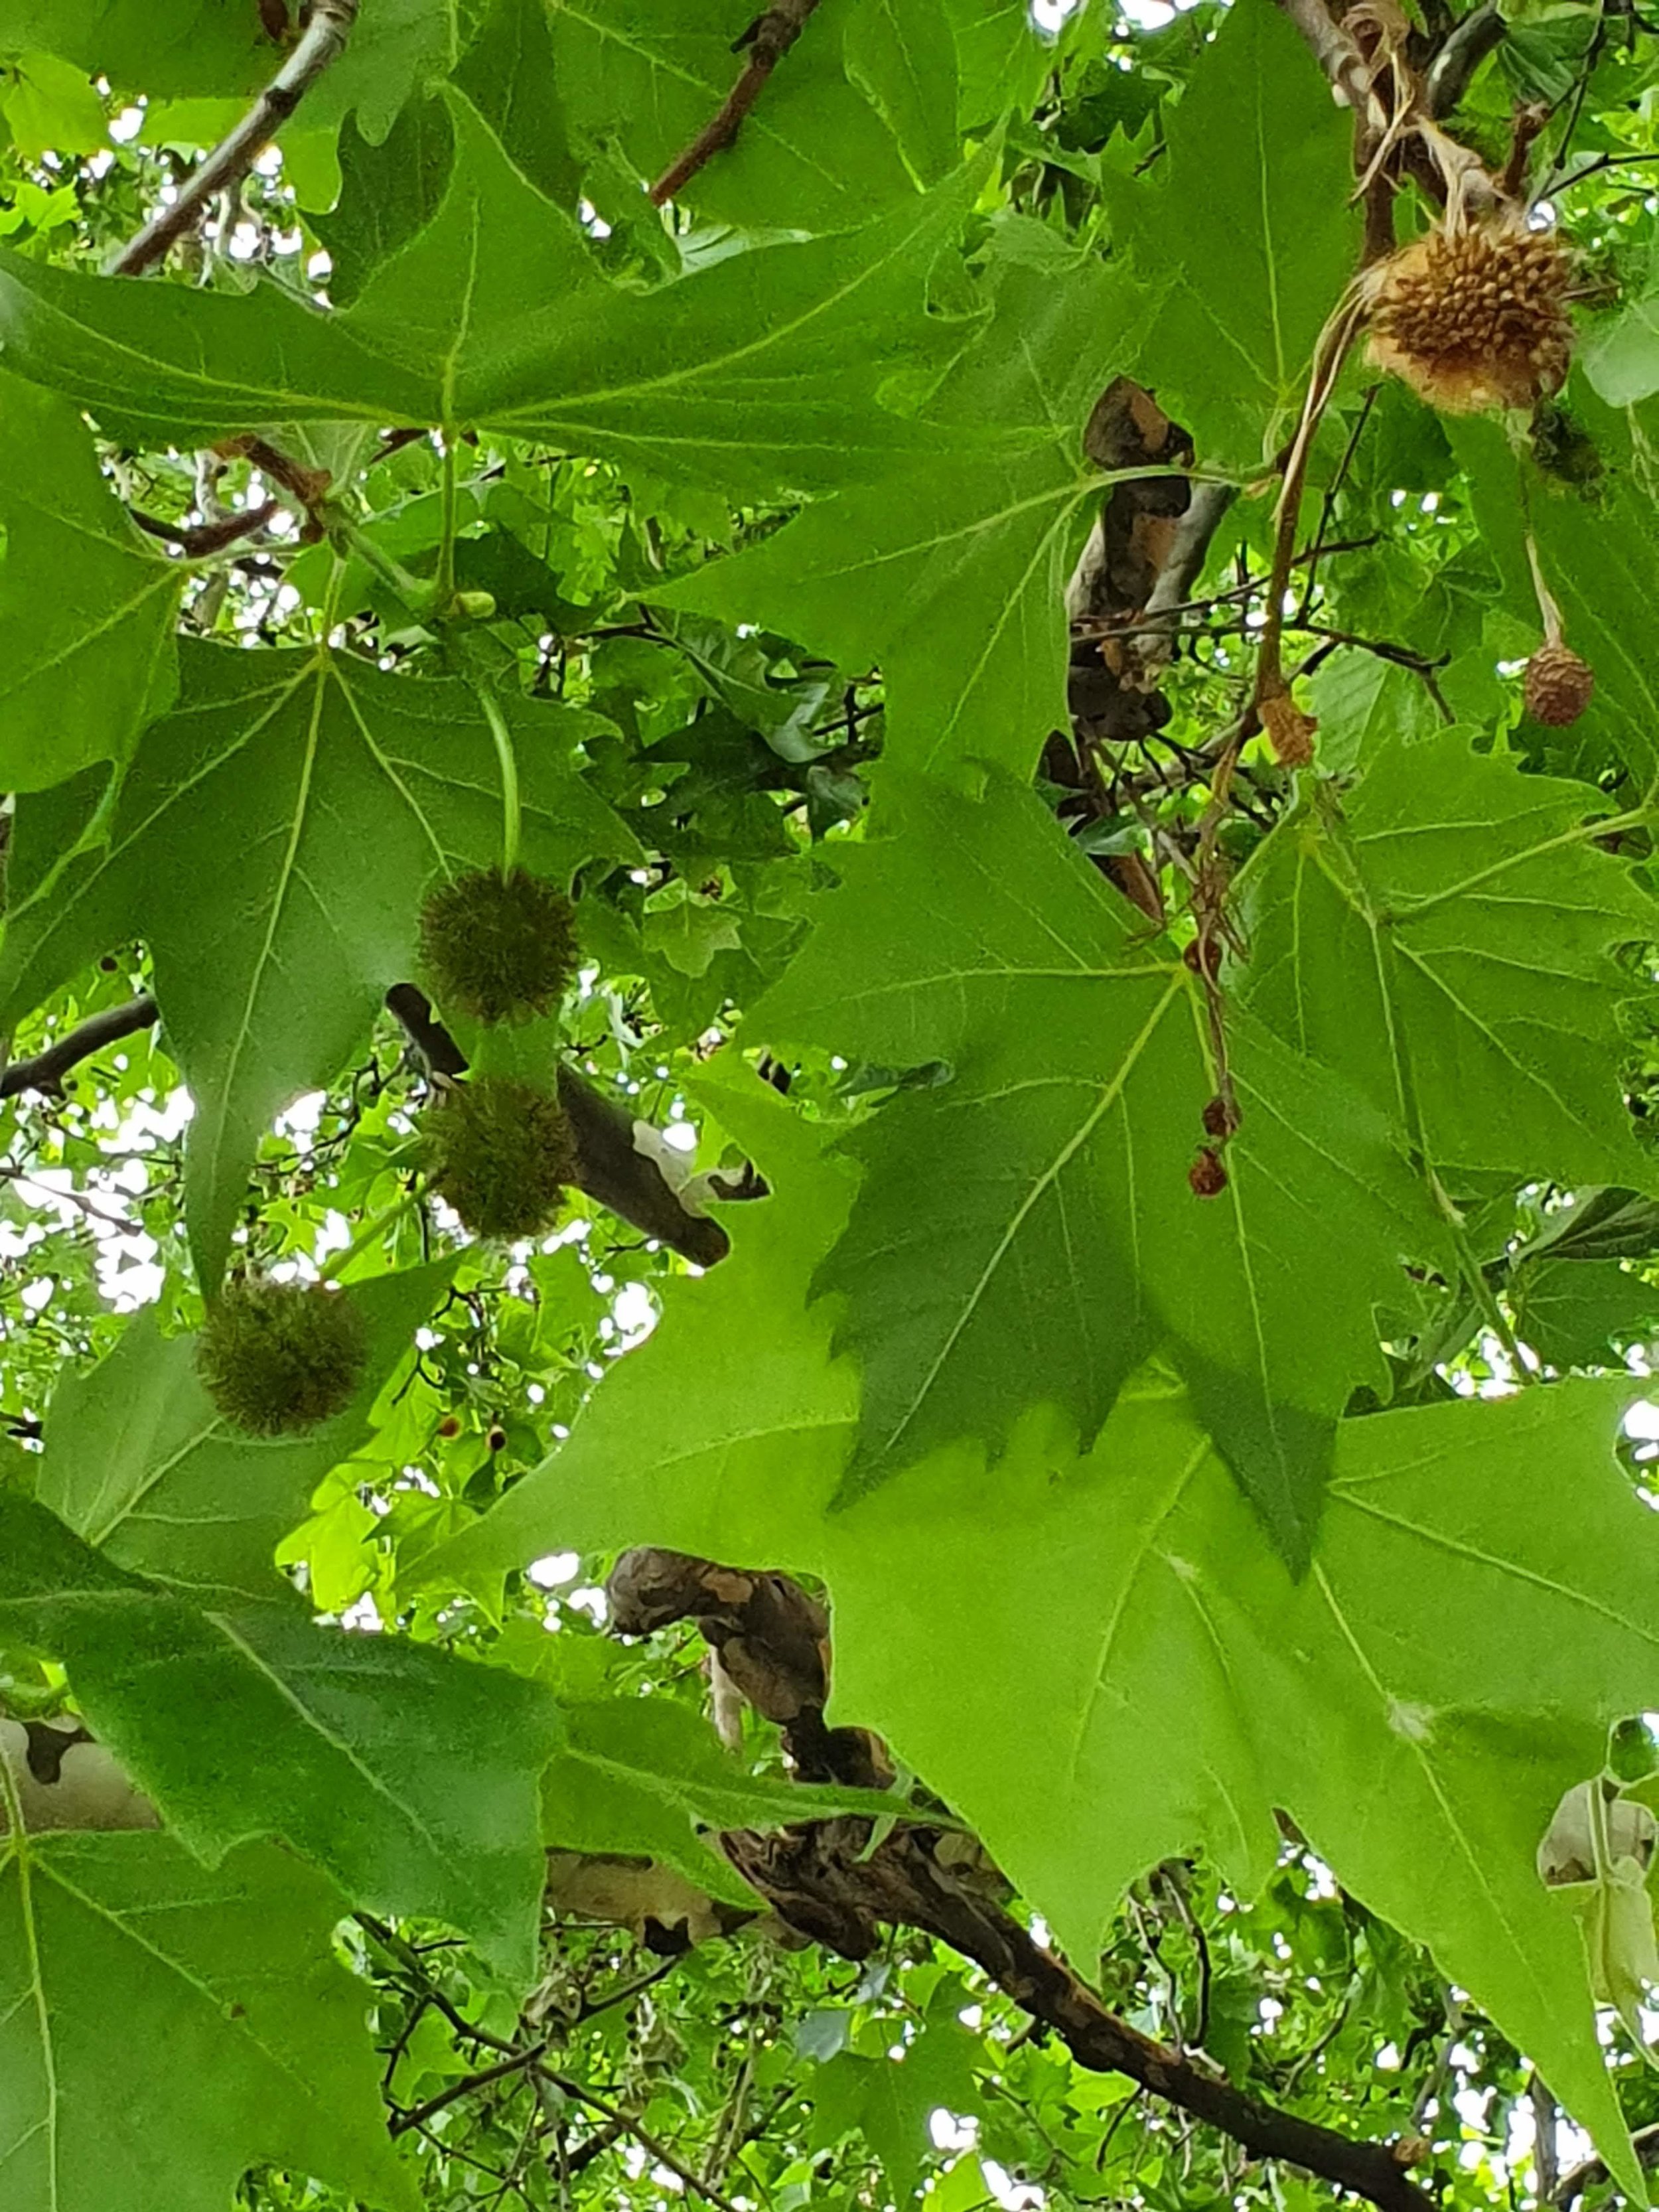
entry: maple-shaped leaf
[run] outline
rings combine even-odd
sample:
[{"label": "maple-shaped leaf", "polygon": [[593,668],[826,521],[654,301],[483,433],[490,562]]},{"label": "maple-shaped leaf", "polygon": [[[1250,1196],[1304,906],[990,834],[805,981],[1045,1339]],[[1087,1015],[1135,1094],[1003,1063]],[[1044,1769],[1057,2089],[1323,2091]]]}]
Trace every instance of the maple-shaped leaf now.
[{"label": "maple-shaped leaf", "polygon": [[1611,957],[1613,947],[1659,938],[1659,906],[1634,882],[1630,867],[1593,842],[1609,802],[1591,787],[1522,772],[1515,760],[1472,750],[1468,734],[1449,730],[1418,742],[1389,741],[1374,750],[1356,787],[1340,797],[1324,787],[1272,834],[1243,878],[1238,897],[1250,956],[1241,981],[1251,1009],[1301,1051],[1346,1076],[1439,1165],[1577,1182],[1651,1185],[1656,1170],[1635,1143],[1618,1079],[1624,1048],[1617,1012],[1633,983]]},{"label": "maple-shaped leaf", "polygon": [[32,790],[72,775],[92,762],[125,755],[143,723],[166,704],[174,684],[173,622],[186,571],[139,534],[100,474],[91,440],[75,406],[16,377],[0,375],[0,780],[10,790]]},{"label": "maple-shaped leaf", "polygon": [[135,1316],[110,1355],[87,1374],[65,1374],[51,1400],[36,1495],[78,1534],[115,1562],[203,1600],[271,1596],[277,1587],[272,1557],[279,1541],[304,1518],[313,1490],[368,1434],[369,1408],[453,1273],[450,1261],[360,1282],[343,1292],[363,1315],[368,1346],[362,1382],[350,1406],[312,1433],[268,1439],[234,1430],[214,1407],[197,1376],[195,1336],[163,1337],[152,1310]]},{"label": "maple-shaped leaf", "polygon": [[[850,668],[879,666],[884,681],[887,756],[909,767],[950,774],[971,756],[1029,775],[1049,732],[1067,725],[1065,587],[1083,532],[1085,511],[1110,480],[1083,462],[1082,429],[1104,380],[1126,313],[1126,295],[1097,259],[1060,246],[1041,224],[1013,219],[1000,232],[995,312],[975,346],[941,384],[926,412],[928,425],[953,434],[939,456],[818,505],[754,547],[713,562],[649,594],[654,603],[777,629]],[[1003,425],[1005,435],[988,441],[988,424]]]},{"label": "maple-shaped leaf", "polygon": [[[445,875],[496,861],[501,850],[501,769],[488,721],[465,684],[392,678],[356,658],[325,650],[258,653],[185,643],[179,707],[146,731],[115,799],[106,841],[52,854],[20,820],[21,878],[15,878],[0,969],[1,1020],[14,1021],[108,948],[141,936],[149,945],[166,1040],[197,1103],[186,1147],[186,1209],[193,1253],[204,1290],[217,1284],[258,1139],[283,1105],[333,1079],[365,1035],[386,988],[416,972],[418,913],[427,890]],[[632,836],[580,777],[574,750],[592,717],[514,696],[502,702],[520,757],[526,865],[564,880],[589,856],[632,854]],[[68,800],[50,795],[42,815],[56,830]]]},{"label": "maple-shaped leaf", "polygon": [[[778,1211],[756,1206],[717,1275],[669,1286],[659,1328],[607,1377],[554,1455],[442,1555],[440,1567],[470,1579],[561,1548],[652,1542],[733,1563],[773,1562],[826,1578],[834,1607],[836,1719],[875,1729],[970,1825],[1074,1956],[1092,1955],[1127,1884],[1161,1860],[1203,1848],[1242,1896],[1260,1889],[1277,1863],[1282,1807],[1348,1890],[1433,1954],[1546,2075],[1627,2183],[1634,2165],[1599,2046],[1585,1962],[1572,1917],[1538,1881],[1534,1853],[1563,1791],[1600,1768],[1609,1721],[1655,1702],[1659,1650],[1651,1625],[1659,1536],[1609,1449],[1631,1384],[1561,1384],[1340,1423],[1330,1497],[1307,1575],[1294,1578],[1238,1494],[1176,1381],[1152,1370],[1133,1382],[1086,1458],[1030,1423],[994,1468],[974,1469],[948,1451],[848,1504],[835,1502],[856,1431],[849,1363],[831,1358],[830,1318],[809,1283],[848,1211],[848,1176],[819,1132],[711,1085],[704,1098],[764,1165]],[[642,1457],[641,1433],[667,1440]]]},{"label": "maple-shaped leaf", "polygon": [[382,1913],[441,1917],[473,1941],[507,1974],[532,1972],[543,1869],[537,1818],[538,1779],[555,1742],[553,1708],[539,1686],[407,1638],[318,1625],[300,1601],[198,1606],[120,1567],[82,1542],[40,1504],[0,1492],[0,1632],[61,1660],[88,1724],[191,1851],[210,1864],[242,1841],[274,1836],[328,1871],[355,1905]]},{"label": "maple-shaped leaf", "polygon": [[862,1441],[849,1483],[856,1490],[963,1436],[1000,1449],[1028,1406],[1058,1404],[1090,1442],[1131,1370],[1168,1342],[1231,1465],[1288,1558],[1303,1564],[1317,1521],[1334,1423],[1357,1383],[1381,1376],[1372,1307],[1396,1290],[1401,1259],[1439,1248],[1426,1196],[1390,1144],[1381,1114],[1247,1018],[1229,1019],[1229,1051],[1243,1124],[1227,1148],[1225,1190],[1200,1197],[1188,1181],[1217,1081],[1198,979],[1088,864],[1030,793],[996,778],[978,803],[933,784],[904,787],[902,831],[847,852],[809,943],[750,1018],[756,1040],[816,1045],[890,1069],[939,1060],[953,1072],[945,1087],[899,1094],[848,1140],[866,1174],[848,1231],[821,1273],[818,1287],[848,1301],[837,1341],[859,1353],[864,1373]]},{"label": "maple-shaped leaf", "polygon": [[1256,469],[1292,431],[1320,332],[1358,261],[1360,222],[1354,203],[1350,131],[1291,21],[1269,0],[1239,0],[1200,53],[1188,90],[1168,119],[1166,156],[1146,185],[1106,171],[1115,242],[1128,250],[1140,283],[1165,295],[1145,343],[1127,367],[1194,436],[1201,459]]},{"label": "maple-shaped leaf", "polygon": [[326,1879],[270,1844],[245,1847],[208,1871],[163,1833],[51,1833],[0,1841],[0,2202],[19,2212],[222,2212],[248,2167],[276,2163],[395,2212],[415,2201],[386,2135],[378,2056],[365,2021],[368,1991],[339,1966],[331,1941],[343,1901]]},{"label": "maple-shaped leaf", "polygon": [[882,403],[900,372],[937,374],[963,336],[924,308],[936,258],[971,207],[984,164],[961,168],[932,192],[855,231],[734,253],[645,296],[605,281],[574,216],[555,208],[521,176],[468,101],[452,94],[457,148],[447,191],[429,223],[379,268],[347,311],[325,313],[274,284],[240,295],[84,274],[0,252],[0,339],[9,368],[88,409],[106,430],[143,449],[203,444],[277,422],[483,425],[755,497],[859,482],[887,466],[894,453],[946,449],[948,440]]}]

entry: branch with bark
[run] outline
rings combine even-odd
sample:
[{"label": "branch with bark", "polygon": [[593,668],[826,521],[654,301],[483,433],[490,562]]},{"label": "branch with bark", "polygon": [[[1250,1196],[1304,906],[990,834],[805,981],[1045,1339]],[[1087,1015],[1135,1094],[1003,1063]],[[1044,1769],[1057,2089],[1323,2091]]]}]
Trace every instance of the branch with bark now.
[{"label": "branch with bark", "polygon": [[359,0],[313,0],[309,22],[289,58],[238,125],[190,175],[170,205],[159,211],[110,263],[108,274],[137,275],[162,261],[173,245],[197,224],[213,197],[241,181],[262,149],[295,112],[307,91],[343,52],[358,12]]},{"label": "branch with bark", "polygon": [[[726,1856],[784,1923],[849,1959],[865,1960],[877,1948],[882,1926],[919,1930],[972,1960],[1023,2011],[1055,2033],[1085,2069],[1123,2074],[1145,2089],[1238,2142],[1252,2156],[1290,2162],[1389,2212],[1431,2212],[1431,2201],[1408,2177],[1413,2148],[1352,2138],[1250,2095],[1203,2063],[1150,2038],[1117,2014],[1063,1960],[1038,1943],[1006,1907],[1003,1879],[975,1840],[924,1817],[872,1844],[869,1821],[832,1818],[768,1834],[733,1831],[719,1838]],[[824,1609],[786,1574],[733,1568],[651,1547],[624,1553],[606,1584],[615,1632],[642,1634],[684,1618],[693,1621],[760,1711],[783,1713],[787,1742],[803,1711],[821,1714],[829,1690],[830,1653]],[[834,1729],[836,1738],[862,1738],[879,1771],[892,1771],[879,1744],[862,1731]]]},{"label": "branch with bark", "polygon": [[746,65],[717,112],[653,185],[649,198],[659,207],[672,198],[714,155],[732,144],[775,67],[798,40],[818,0],[778,0],[750,25],[736,44],[749,52]]}]

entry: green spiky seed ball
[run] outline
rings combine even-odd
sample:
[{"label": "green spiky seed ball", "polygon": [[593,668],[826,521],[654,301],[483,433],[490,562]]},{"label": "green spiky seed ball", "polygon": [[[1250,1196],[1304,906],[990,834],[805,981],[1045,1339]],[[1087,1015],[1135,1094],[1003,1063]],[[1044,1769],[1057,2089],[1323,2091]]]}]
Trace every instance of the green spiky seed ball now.
[{"label": "green spiky seed ball", "polygon": [[578,962],[574,908],[557,884],[519,868],[505,878],[496,871],[469,872],[439,886],[426,900],[420,922],[422,956],[441,1007],[489,1024],[527,1019],[556,1006],[574,976]]},{"label": "green spiky seed ball", "polygon": [[428,1110],[425,1133],[430,1183],[471,1233],[482,1237],[510,1241],[541,1235],[551,1227],[577,1168],[574,1133],[556,1096],[513,1078],[489,1076],[470,1079]]},{"label": "green spiky seed ball", "polygon": [[352,1399],[363,1376],[368,1348],[363,1317],[350,1299],[319,1285],[248,1279],[229,1284],[210,1310],[198,1340],[197,1358],[199,1376],[217,1411],[235,1427],[258,1436],[274,1437],[310,1430],[340,1412]]}]

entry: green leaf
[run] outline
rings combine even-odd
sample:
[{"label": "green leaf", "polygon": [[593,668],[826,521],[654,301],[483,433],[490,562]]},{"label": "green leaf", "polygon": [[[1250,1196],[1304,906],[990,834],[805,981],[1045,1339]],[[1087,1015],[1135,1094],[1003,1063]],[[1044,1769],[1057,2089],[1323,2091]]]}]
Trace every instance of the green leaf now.
[{"label": "green leaf", "polygon": [[148,544],[127,517],[99,469],[91,441],[73,405],[16,378],[0,374],[0,781],[14,790],[32,790],[57,782],[98,760],[124,757],[145,720],[167,705],[174,686],[173,623],[185,571]]},{"label": "green leaf", "polygon": [[[405,1638],[319,1626],[297,1603],[198,1608],[94,1553],[40,1504],[0,1492],[0,1632],[61,1658],[88,1723],[191,1850],[210,1865],[251,1837],[276,1837],[326,1870],[356,1905],[380,1912],[437,1917],[468,1936],[508,1976],[532,1972],[543,1870],[536,1813],[537,1779],[553,1745],[553,1712],[533,1686]],[[185,1713],[210,1717],[206,1727],[181,1727]]]},{"label": "green leaf", "polygon": [[334,210],[313,216],[311,225],[330,255],[329,296],[337,307],[349,307],[380,267],[420,234],[438,211],[449,180],[454,159],[454,131],[448,103],[436,97],[408,103],[382,143],[372,144],[349,118],[339,137],[341,192]]},{"label": "green leaf", "polygon": [[848,1140],[866,1176],[848,1232],[819,1279],[848,1303],[836,1341],[859,1352],[866,1379],[862,1444],[850,1480],[860,1488],[965,1435],[1000,1449],[1029,1405],[1058,1405],[1090,1443],[1127,1376],[1155,1346],[1170,1344],[1234,1469],[1288,1558],[1304,1564],[1328,1464],[1331,1425],[1357,1383],[1382,1376],[1371,1308],[1397,1291],[1401,1259],[1439,1246],[1425,1197],[1360,1098],[1243,1019],[1229,1021],[1229,1044],[1243,1126],[1226,1149],[1227,1188],[1218,1199],[1196,1196],[1188,1179],[1217,1080],[1198,981],[1167,943],[1147,944],[1142,922],[1071,845],[1036,798],[998,779],[978,805],[936,787],[905,788],[902,834],[847,852],[812,939],[750,1019],[756,1041],[810,1043],[896,1069],[937,1059],[955,1071],[944,1091],[900,1094]]},{"label": "green leaf", "polygon": [[149,0],[0,0],[0,51],[40,50],[72,64],[88,76],[104,75],[120,89],[143,89],[155,98],[254,92],[272,75],[281,58],[278,47],[264,34],[257,7],[226,8],[217,0],[173,0],[160,12]]},{"label": "green leaf", "polygon": [[1510,1291],[1517,1334],[1549,1364],[1558,1368],[1607,1364],[1613,1341],[1624,1346],[1650,1335],[1659,1325],[1659,1288],[1612,1260],[1586,1261],[1564,1259],[1540,1261],[1511,1272]]},{"label": "green leaf", "polygon": [[35,161],[47,149],[64,155],[91,154],[108,144],[103,104],[84,72],[48,53],[25,53],[0,66],[0,107],[15,145],[28,161]]},{"label": "green leaf", "polygon": [[453,1273],[452,1261],[359,1283],[343,1293],[361,1309],[368,1329],[369,1352],[362,1384],[352,1405],[312,1435],[276,1439],[252,1438],[234,1430],[216,1412],[196,1376],[194,1336],[163,1337],[153,1310],[133,1318],[113,1352],[88,1374],[66,1374],[51,1401],[37,1497],[77,1534],[114,1561],[201,1600],[270,1597],[278,1585],[272,1559],[278,1542],[303,1518],[316,1485],[368,1434],[369,1410]]},{"label": "green leaf", "polygon": [[14,2212],[222,2212],[246,2167],[269,2162],[299,2170],[377,2206],[409,2207],[414,2194],[386,2138],[378,2080],[380,2065],[363,2019],[368,1992],[337,1965],[330,1939],[342,1902],[327,1881],[270,1845],[240,1849],[209,1873],[164,1834],[66,1834],[30,1837],[25,1854],[0,1839],[0,2196]]},{"label": "green leaf", "polygon": [[1632,300],[1598,323],[1583,343],[1580,358],[1591,386],[1608,405],[1620,408],[1635,405],[1659,391],[1659,292],[1650,290]]},{"label": "green leaf", "polygon": [[[418,912],[426,890],[442,875],[492,862],[501,852],[500,768],[488,723],[474,695],[460,682],[401,680],[328,650],[256,653],[198,644],[184,649],[179,708],[147,731],[117,799],[106,845],[68,857],[13,906],[0,968],[1,1020],[14,1021],[107,947],[141,934],[149,943],[165,1035],[198,1104],[187,1145],[187,1210],[193,1252],[204,1290],[217,1284],[257,1140],[283,1105],[329,1082],[362,1040],[388,986],[416,972]],[[526,864],[565,880],[592,855],[630,856],[632,837],[575,772],[574,743],[597,724],[581,711],[514,698],[502,702],[520,750]]]},{"label": "green leaf", "polygon": [[[1013,222],[1004,228],[995,316],[929,405],[929,422],[955,428],[957,451],[814,507],[757,546],[709,565],[650,594],[655,602],[779,629],[849,668],[878,665],[885,681],[888,755],[910,766],[949,774],[966,759],[992,759],[1028,775],[1051,730],[1066,724],[1065,585],[1082,532],[1081,514],[1103,481],[1081,461],[1081,429],[1099,389],[1121,310],[1121,295],[1100,264],[1056,246],[1036,225]],[[983,433],[991,423],[1007,428],[989,447]]]},{"label": "green leaf", "polygon": [[1145,284],[1169,289],[1144,350],[1132,366],[1138,380],[1157,389],[1160,405],[1193,434],[1202,461],[1255,470],[1291,434],[1320,331],[1358,264],[1361,227],[1352,200],[1351,129],[1289,17],[1269,0],[1239,0],[1202,52],[1186,94],[1170,116],[1156,188],[1120,181],[1112,199],[1115,229]]},{"label": "green leaf", "polygon": [[[741,226],[823,231],[854,228],[876,208],[907,195],[912,187],[892,135],[848,81],[842,59],[842,27],[834,9],[817,12],[768,82],[732,146],[701,168],[680,197],[710,217]],[[633,0],[625,15],[598,0],[551,0],[550,11],[556,66],[569,117],[589,149],[615,140],[639,176],[654,180],[698,135],[723,106],[746,59],[740,41],[753,16],[747,0],[714,0],[690,16],[680,0]]]},{"label": "green leaf", "polygon": [[[847,1206],[844,1173],[784,1115],[726,1091],[720,1105],[764,1164],[781,1211],[748,1224],[733,1257],[705,1282],[672,1286],[658,1330],[606,1380],[555,1455],[451,1549],[448,1564],[472,1576],[563,1547],[655,1542],[714,1559],[776,1560],[828,1579],[836,1625],[836,1717],[872,1728],[965,1818],[1073,1956],[1091,1956],[1125,1885],[1151,1865],[1202,1847],[1239,1895],[1256,1892],[1275,1866],[1282,1807],[1348,1890],[1417,1942],[1536,2063],[1628,2183],[1633,2163],[1601,2057],[1577,1931],[1537,1879],[1533,1855],[1563,1791],[1600,1768],[1609,1720],[1652,1705],[1659,1680],[1651,1601],[1659,1535],[1609,1450],[1632,1383],[1562,1384],[1342,1423],[1330,1498],[1308,1575],[1295,1582],[1230,1482],[1180,1390],[1152,1372],[1127,1393],[1086,1460],[1029,1431],[989,1474],[944,1454],[850,1505],[831,1507],[853,1436],[846,1365],[828,1363],[828,1316],[807,1302],[807,1279]],[[641,1456],[641,1434],[670,1441]]]},{"label": "green leaf", "polygon": [[1452,731],[1376,749],[1358,786],[1339,802],[1328,793],[1285,822],[1261,848],[1240,887],[1249,962],[1243,980],[1251,1009],[1301,1051],[1344,1075],[1441,1164],[1593,1182],[1648,1183],[1653,1172],[1635,1143],[1617,1078],[1624,1050],[1617,1010],[1632,989],[1609,949],[1659,934],[1659,909],[1634,884],[1628,865],[1595,848],[1593,827],[1608,802],[1591,787],[1522,773],[1514,760],[1471,750],[1468,734]]},{"label": "green leaf", "polygon": [[562,1713],[562,1740],[544,1779],[544,1833],[550,1845],[581,1852],[635,1856],[664,1861],[711,1894],[758,1910],[755,1894],[700,1835],[702,1831],[777,1829],[805,1819],[904,1811],[904,1802],[875,1792],[809,1784],[750,1774],[717,1743],[704,1717],[669,1698],[653,1696],[568,1704]]},{"label": "green leaf", "polygon": [[453,100],[459,149],[447,193],[434,221],[378,271],[346,313],[324,313],[271,283],[243,296],[71,272],[0,253],[0,336],[9,367],[92,410],[106,430],[143,448],[205,443],[276,422],[479,424],[611,457],[662,477],[712,482],[742,495],[815,489],[869,477],[897,451],[939,450],[945,441],[879,403],[898,370],[938,362],[954,334],[921,311],[933,263],[972,203],[984,165],[961,169],[935,191],[854,233],[732,255],[647,297],[612,287],[601,276],[577,227],[525,181],[468,104]]},{"label": "green leaf", "polygon": [[936,183],[956,162],[957,46],[944,0],[855,0],[845,27],[847,75],[887,123],[917,181],[924,186]]},{"label": "green leaf", "polygon": [[953,2015],[963,1995],[959,1985],[945,1982],[927,2017],[899,2057],[870,2057],[843,2050],[812,2075],[813,2141],[829,2145],[856,2128],[878,2158],[896,2204],[911,2202],[921,2181],[931,2145],[930,2122],[939,2109],[965,2117],[982,2110],[973,2070],[976,2044]]}]

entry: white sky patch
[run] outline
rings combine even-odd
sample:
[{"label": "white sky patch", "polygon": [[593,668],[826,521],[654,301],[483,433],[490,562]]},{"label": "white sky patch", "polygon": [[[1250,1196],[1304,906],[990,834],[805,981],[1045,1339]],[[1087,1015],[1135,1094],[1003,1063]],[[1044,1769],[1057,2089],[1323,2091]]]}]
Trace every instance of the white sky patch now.
[{"label": "white sky patch", "polygon": [[526,1571],[529,1580],[539,1588],[553,1589],[572,1581],[579,1571],[580,1565],[580,1555],[573,1551],[548,1555],[532,1562]]}]

